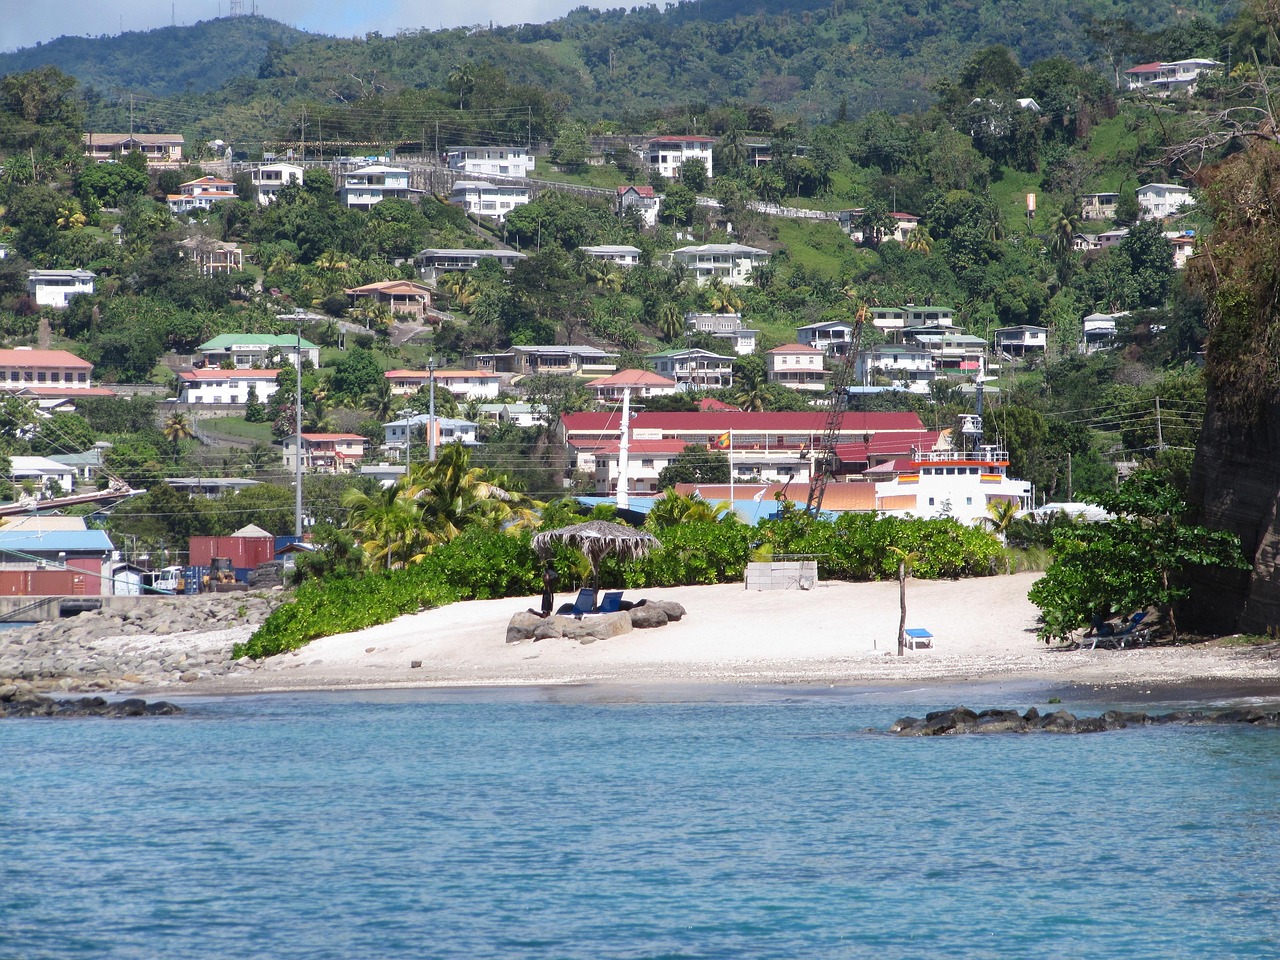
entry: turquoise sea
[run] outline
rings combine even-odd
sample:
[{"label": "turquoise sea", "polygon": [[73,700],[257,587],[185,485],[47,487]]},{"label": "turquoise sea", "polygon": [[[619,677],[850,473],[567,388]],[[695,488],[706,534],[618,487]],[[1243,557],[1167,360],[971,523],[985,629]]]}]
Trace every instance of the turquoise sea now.
[{"label": "turquoise sea", "polygon": [[[572,688],[291,695],[183,701],[185,716],[134,720],[0,720],[0,958],[11,960],[102,958],[680,958],[1274,958],[1280,955],[1280,732],[1227,727],[1160,727],[1093,735],[900,739],[863,731],[958,702],[956,692],[764,689],[634,691]],[[976,708],[1046,706],[1034,691],[997,700],[970,689],[962,701]],[[1093,714],[1108,705],[1065,703]]]}]

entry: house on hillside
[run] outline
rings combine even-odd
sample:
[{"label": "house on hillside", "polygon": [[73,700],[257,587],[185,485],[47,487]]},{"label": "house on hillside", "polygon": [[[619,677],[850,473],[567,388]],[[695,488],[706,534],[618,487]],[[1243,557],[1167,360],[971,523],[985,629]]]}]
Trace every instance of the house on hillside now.
[{"label": "house on hillside", "polygon": [[96,274],[91,271],[76,268],[63,270],[51,269],[34,269],[28,271],[27,292],[37,305],[63,309],[67,307],[71,298],[81,294],[93,294]]},{"label": "house on hillside", "polygon": [[232,242],[225,242],[201,235],[196,235],[180,241],[176,244],[183,258],[192,260],[200,274],[207,277],[222,274],[243,271],[243,252],[239,246]]},{"label": "house on hillside", "polygon": [[260,402],[265,402],[276,393],[279,369],[244,369],[226,370],[214,368],[178,372],[179,401],[188,404],[247,404],[252,392]]},{"label": "house on hillside", "polygon": [[490,218],[500,222],[514,209],[530,202],[531,196],[529,188],[523,186],[507,185],[497,185],[483,181],[459,180],[454,183],[450,196],[450,203],[461,207],[470,215]]},{"label": "house on hillside", "polygon": [[1166,97],[1174,93],[1194,94],[1199,78],[1207,73],[1222,69],[1224,64],[1215,60],[1194,58],[1170,62],[1155,62],[1138,65],[1125,71],[1129,91],[1141,90],[1156,96]]},{"label": "house on hillside", "polygon": [[825,351],[798,343],[791,343],[769,350],[765,356],[768,381],[798,390],[821,392],[825,390]]},{"label": "house on hillside", "polygon": [[607,377],[591,381],[587,385],[598,402],[611,403],[622,402],[625,393],[629,391],[633,400],[646,397],[672,395],[678,391],[676,381],[645,370],[627,369]]},{"label": "house on hillside", "polygon": [[446,160],[449,169],[464,172],[469,175],[528,177],[535,168],[535,157],[526,147],[510,146],[477,146],[473,147],[453,147],[446,152]]},{"label": "house on hillside", "polygon": [[257,202],[262,205],[266,205],[274,201],[283,187],[291,182],[302,183],[304,174],[303,167],[294,164],[280,162],[258,165],[250,169],[250,176],[256,195]]},{"label": "house on hillside", "polygon": [[831,356],[844,356],[852,345],[853,337],[853,324],[845,321],[827,321],[810,324],[797,328],[797,340],[802,345],[820,350]]},{"label": "house on hillside", "polygon": [[1114,220],[1116,213],[1116,206],[1119,200],[1119,193],[1097,193],[1084,195],[1081,199],[1081,219],[1086,221],[1095,220]]},{"label": "house on hillside", "polygon": [[[437,387],[448,391],[460,399],[491,399],[497,397],[501,383],[501,377],[494,373],[478,370],[435,370],[434,381]],[[391,384],[391,392],[397,396],[409,396],[429,387],[432,377],[430,371],[399,369],[385,372],[384,376]]]},{"label": "house on hillside", "polygon": [[[206,367],[219,367],[226,361],[235,369],[263,368],[271,366],[271,357],[279,357],[286,365],[297,366],[298,340],[296,335],[242,334],[222,334],[196,347]],[[319,367],[320,353],[319,346],[301,338],[302,361],[310,360],[314,367]]]},{"label": "house on hillside", "polygon": [[478,424],[464,419],[436,416],[433,420],[428,413],[415,413],[410,416],[398,418],[384,425],[384,449],[396,451],[402,456],[407,450],[417,462],[418,456],[412,454],[412,448],[421,444],[424,450],[430,446],[430,435],[433,429],[437,448],[450,443],[460,443],[466,446],[479,446]]},{"label": "house on hillside", "polygon": [[692,159],[700,160],[704,163],[708,178],[713,177],[713,163],[712,148],[716,142],[715,138],[702,136],[669,136],[654,138],[648,141],[644,155],[649,168],[667,179],[680,179],[682,165]]},{"label": "house on hillside", "polygon": [[879,329],[892,332],[921,327],[955,327],[954,312],[952,308],[940,305],[908,303],[904,305],[871,306],[869,310],[873,325]]},{"label": "house on hillside", "polygon": [[482,262],[493,260],[506,272],[511,272],[519,262],[528,258],[525,254],[509,250],[487,249],[445,249],[429,248],[421,251],[414,257],[414,264],[423,280],[434,282],[447,273],[468,271],[475,268]]},{"label": "house on hillside", "polygon": [[1142,219],[1163,219],[1173,215],[1185,207],[1195,206],[1195,200],[1189,188],[1174,184],[1160,183],[1150,183],[1136,189]]},{"label": "house on hillside", "polygon": [[353,307],[358,305],[366,299],[387,307],[393,315],[412,317],[420,320],[426,318],[431,307],[431,289],[423,284],[407,280],[386,280],[347,289],[343,292],[349,297]]},{"label": "house on hillside", "polygon": [[1047,348],[1048,328],[1032,325],[1016,325],[995,329],[994,334],[994,351],[1013,357],[1025,357],[1028,352],[1043,354]]},{"label": "house on hillside", "polygon": [[[919,226],[920,217],[911,213],[895,211],[889,214],[895,222],[892,232],[880,232],[877,241],[894,240],[904,244],[911,233]],[[837,219],[842,229],[854,243],[863,243],[866,235],[860,224],[867,208],[854,208],[837,212]]]},{"label": "house on hillside", "polygon": [[[343,474],[352,472],[365,455],[367,441],[363,436],[352,434],[330,433],[302,433],[301,438],[301,458],[303,472],[315,474]],[[286,471],[291,473],[297,469],[299,450],[298,435],[292,435],[283,439],[283,464]]]},{"label": "house on hillside", "polygon": [[119,161],[126,153],[139,152],[144,156],[150,169],[170,169],[180,167],[183,163],[184,137],[179,134],[86,133],[81,136],[86,158],[93,162],[106,162]]},{"label": "house on hillside", "polygon": [[759,330],[744,327],[741,315],[737,313],[692,313],[685,314],[686,331],[707,333],[732,345],[734,353],[739,356],[753,353],[756,347]]},{"label": "house on hillside", "polygon": [[629,186],[618,186],[615,201],[616,210],[620,217],[629,209],[634,209],[645,227],[652,228],[656,227],[662,197],[656,194],[652,186]]},{"label": "house on hillside", "polygon": [[345,173],[338,191],[341,202],[351,208],[367,210],[383,200],[392,198],[407,199],[410,195],[409,170],[382,164],[373,164]]},{"label": "house on hillside", "polygon": [[179,214],[189,214],[196,211],[207,211],[217,202],[237,199],[235,182],[211,176],[206,176],[180,185],[178,194],[167,195],[167,203],[172,213]]},{"label": "house on hillside", "polygon": [[987,343],[982,337],[946,331],[912,332],[907,333],[907,341],[915,344],[927,351],[933,356],[935,369],[940,376],[964,379],[984,379],[986,374]]},{"label": "house on hillside", "polygon": [[734,357],[720,355],[698,348],[669,349],[645,358],[652,364],[656,373],[675,382],[684,390],[715,389],[732,386]]},{"label": "house on hillside", "polygon": [[586,246],[579,248],[587,257],[627,267],[638,265],[640,261],[641,251],[638,247],[627,245],[601,245],[597,246]]},{"label": "house on hillside", "polygon": [[937,378],[933,354],[921,347],[913,345],[877,344],[864,349],[856,359],[855,375],[859,383],[866,386],[876,386],[884,381],[898,388],[912,393],[927,394],[931,383]]},{"label": "house on hillside", "polygon": [[513,346],[503,353],[475,355],[476,368],[488,373],[521,375],[544,374],[561,374],[597,377],[615,373],[618,354],[610,353],[595,347],[579,345],[558,346]]},{"label": "house on hillside", "polygon": [[687,246],[675,250],[667,257],[670,264],[683,266],[700,286],[704,286],[714,279],[718,279],[728,286],[744,286],[750,283],[755,269],[768,263],[770,256],[767,251],[737,243],[711,243],[695,246]]},{"label": "house on hillside", "polygon": [[18,485],[29,483],[41,499],[53,496],[71,494],[75,484],[75,471],[72,467],[42,456],[12,455],[10,459],[10,469],[7,479]]}]

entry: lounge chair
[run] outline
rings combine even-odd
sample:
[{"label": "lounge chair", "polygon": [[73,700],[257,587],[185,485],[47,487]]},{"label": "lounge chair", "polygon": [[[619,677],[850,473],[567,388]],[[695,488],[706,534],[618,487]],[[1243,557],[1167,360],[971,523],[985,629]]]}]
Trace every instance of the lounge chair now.
[{"label": "lounge chair", "polygon": [[908,648],[915,649],[922,647],[933,648],[933,635],[927,629],[921,628],[908,628],[904,631],[906,639],[905,644]]},{"label": "lounge chair", "polygon": [[1100,645],[1114,649],[1123,649],[1132,641],[1143,641],[1150,635],[1148,630],[1139,628],[1147,616],[1147,611],[1139,611],[1131,616],[1123,627],[1108,633],[1103,633],[1100,628],[1096,631],[1087,647],[1082,639],[1078,649],[1085,649],[1094,650]]},{"label": "lounge chair", "polygon": [[558,615],[572,616],[576,619],[581,619],[584,614],[594,612],[595,602],[595,590],[590,588],[582,588],[573,604],[564,604],[556,611]]},{"label": "lounge chair", "polygon": [[604,593],[597,612],[602,613],[612,613],[622,611],[622,591],[612,591]]}]

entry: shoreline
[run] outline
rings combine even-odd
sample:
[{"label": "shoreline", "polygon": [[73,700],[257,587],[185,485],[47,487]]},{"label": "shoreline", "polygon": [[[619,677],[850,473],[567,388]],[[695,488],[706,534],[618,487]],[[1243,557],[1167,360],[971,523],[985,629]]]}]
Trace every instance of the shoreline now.
[{"label": "shoreline", "polygon": [[1188,702],[1211,698],[1280,698],[1280,662],[1270,650],[1202,645],[1160,646],[1126,650],[1074,650],[1044,644],[1035,637],[1037,609],[1025,598],[1038,573],[949,581],[910,581],[907,587],[908,627],[924,627],[934,634],[934,646],[895,655],[899,607],[897,582],[824,582],[811,591],[746,592],[742,583],[629,591],[628,598],[676,601],[687,609],[684,619],[660,628],[639,630],[587,644],[564,638],[506,643],[506,626],[513,613],[536,606],[537,597],[464,602],[409,615],[358,632],[319,639],[296,651],[190,682],[137,685],[130,691],[143,696],[228,696],[329,691],[460,691],[538,689],[634,692],[643,697],[670,690],[830,689],[909,692],[914,689],[1025,689],[1078,702]]}]

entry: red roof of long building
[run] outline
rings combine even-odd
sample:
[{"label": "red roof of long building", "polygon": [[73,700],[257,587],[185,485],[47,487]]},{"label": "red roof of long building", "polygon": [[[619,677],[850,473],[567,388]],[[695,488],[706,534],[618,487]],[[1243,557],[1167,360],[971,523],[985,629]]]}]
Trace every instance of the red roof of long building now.
[{"label": "red roof of long building", "polygon": [[[640,412],[631,421],[632,430],[658,430],[676,433],[723,432],[730,430],[746,432],[804,432],[823,433],[828,418],[826,412],[753,412],[726,410],[701,412]],[[923,424],[916,413],[846,412],[841,415],[841,432],[858,432],[875,433],[887,431],[924,432]],[[617,411],[572,413],[561,416],[562,425],[571,434],[577,432],[603,433],[620,429],[620,415]]]},{"label": "red roof of long building", "polygon": [[56,365],[65,367],[88,368],[92,367],[91,363],[65,350],[17,349],[0,349],[0,365],[11,366],[43,366]]}]

